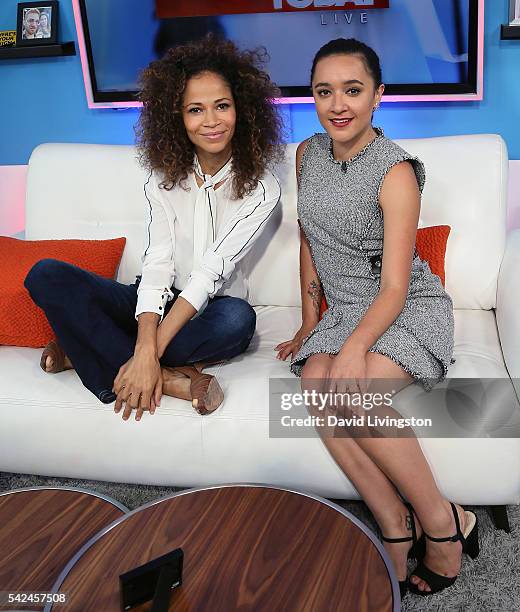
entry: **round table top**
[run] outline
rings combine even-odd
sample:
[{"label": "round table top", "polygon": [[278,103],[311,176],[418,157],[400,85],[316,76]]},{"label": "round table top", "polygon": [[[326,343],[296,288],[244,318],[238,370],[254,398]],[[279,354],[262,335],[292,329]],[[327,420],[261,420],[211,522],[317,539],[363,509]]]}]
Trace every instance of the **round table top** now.
[{"label": "round table top", "polygon": [[[113,500],[96,494],[78,489],[37,487],[0,493],[0,592],[11,593],[50,592],[63,567],[79,549],[103,528],[124,515],[128,510]],[[43,605],[28,604],[31,610],[43,609]],[[17,608],[25,608],[19,603],[15,603]],[[0,610],[5,609],[3,601]]]},{"label": "round table top", "polygon": [[[66,604],[54,603],[45,610],[69,612],[91,610],[116,611],[120,610],[119,575],[180,547],[184,553],[182,585],[171,591],[170,609],[177,611],[207,610],[213,612],[243,610],[347,611],[394,612],[400,609],[397,581],[381,544],[359,520],[339,506],[313,495],[262,485],[226,485],[184,491],[134,510],[94,537],[81,553],[71,559],[54,585],[53,591],[66,594]],[[149,603],[133,610],[150,610]]]}]

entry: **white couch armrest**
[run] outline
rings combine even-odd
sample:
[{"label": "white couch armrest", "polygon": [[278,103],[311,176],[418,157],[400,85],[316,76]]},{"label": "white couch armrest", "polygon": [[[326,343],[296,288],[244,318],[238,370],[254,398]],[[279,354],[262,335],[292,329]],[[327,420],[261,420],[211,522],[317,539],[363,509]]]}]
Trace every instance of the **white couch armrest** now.
[{"label": "white couch armrest", "polygon": [[[506,366],[511,378],[520,379],[520,262],[520,230],[514,230],[507,237],[506,247],[499,274],[497,296],[496,316],[501,345]],[[516,387],[519,392],[518,383]]]}]

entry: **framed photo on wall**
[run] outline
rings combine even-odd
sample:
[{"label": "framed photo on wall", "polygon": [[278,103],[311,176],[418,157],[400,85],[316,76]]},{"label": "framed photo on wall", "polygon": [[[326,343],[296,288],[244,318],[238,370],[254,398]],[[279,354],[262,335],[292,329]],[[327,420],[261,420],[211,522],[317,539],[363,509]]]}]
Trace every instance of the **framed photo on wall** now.
[{"label": "framed photo on wall", "polygon": [[58,0],[42,0],[38,2],[24,2],[18,3],[17,24],[17,46],[49,45],[57,43],[58,25]]},{"label": "framed photo on wall", "polygon": [[520,26],[520,0],[510,0],[510,25],[515,26]]}]

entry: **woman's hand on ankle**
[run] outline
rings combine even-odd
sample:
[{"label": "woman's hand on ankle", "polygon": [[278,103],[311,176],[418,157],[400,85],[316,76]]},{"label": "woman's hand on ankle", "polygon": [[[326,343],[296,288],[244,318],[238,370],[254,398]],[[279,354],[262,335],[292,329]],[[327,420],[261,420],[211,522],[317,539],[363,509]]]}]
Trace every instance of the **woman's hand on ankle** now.
[{"label": "woman's hand on ankle", "polygon": [[155,411],[156,407],[160,405],[162,393],[162,374],[160,364],[155,350],[138,349],[137,349],[133,357],[121,367],[114,381],[113,390],[117,395],[114,411],[119,413],[124,403],[123,420],[127,420],[130,416],[133,409],[136,409],[136,420],[140,420],[144,411],[148,409],[152,415]]}]

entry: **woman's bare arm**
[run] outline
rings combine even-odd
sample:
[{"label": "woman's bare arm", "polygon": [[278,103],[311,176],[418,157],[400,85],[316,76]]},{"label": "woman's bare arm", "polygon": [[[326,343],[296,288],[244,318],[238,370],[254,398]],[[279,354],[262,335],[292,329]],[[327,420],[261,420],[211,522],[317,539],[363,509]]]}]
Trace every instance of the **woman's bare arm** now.
[{"label": "woman's bare arm", "polygon": [[309,242],[300,226],[300,278],[302,311],[302,325],[315,327],[319,320],[319,313],[323,292],[316,268],[312,259]]},{"label": "woman's bare arm", "polygon": [[[309,243],[300,225],[300,255],[299,259],[300,267],[300,278],[302,313],[302,325],[292,340],[281,343],[274,348],[278,351],[278,358],[284,360],[291,354],[294,356],[298,351],[301,346],[303,339],[312,331],[319,321],[319,311],[323,293],[320,280],[315,266],[312,257]],[[300,182],[299,170],[304,151],[307,144],[307,140],[299,144],[296,154],[296,171],[298,186]]]},{"label": "woman's bare arm", "polygon": [[179,296],[175,301],[167,316],[162,321],[157,330],[157,351],[160,359],[163,355],[168,345],[176,335],[197,312],[190,302]]}]

